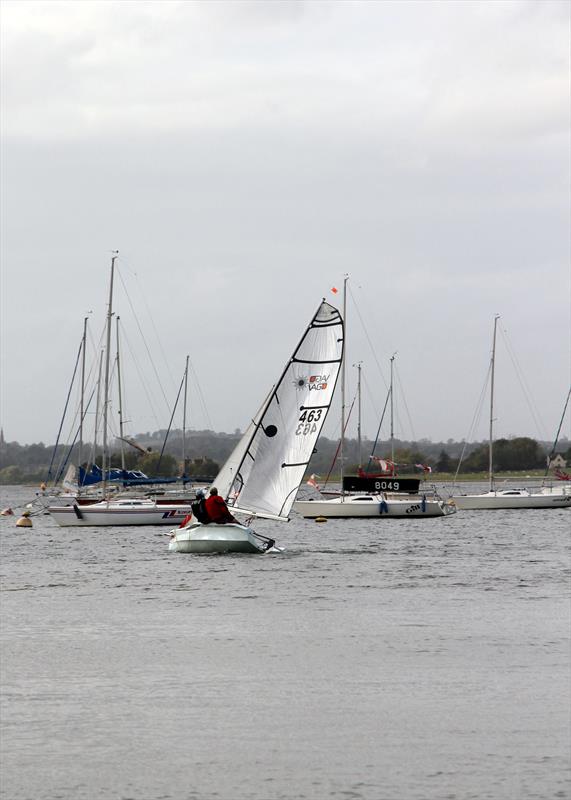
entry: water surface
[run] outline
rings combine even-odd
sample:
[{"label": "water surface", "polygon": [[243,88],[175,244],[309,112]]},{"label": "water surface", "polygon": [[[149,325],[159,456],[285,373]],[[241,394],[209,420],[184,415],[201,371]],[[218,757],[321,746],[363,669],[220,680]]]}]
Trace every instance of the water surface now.
[{"label": "water surface", "polygon": [[[0,518],[2,567],[1,640],[2,692],[1,795],[9,800],[385,800],[569,798],[570,786],[569,509],[527,511],[461,512],[449,518],[426,520],[332,520],[322,525],[295,516],[289,524],[260,522],[257,527],[287,548],[284,553],[261,556],[194,556],[169,553],[163,528],[61,529],[47,516],[34,517],[32,529],[15,528],[15,517]],[[31,490],[3,487],[0,506],[23,506]]]}]

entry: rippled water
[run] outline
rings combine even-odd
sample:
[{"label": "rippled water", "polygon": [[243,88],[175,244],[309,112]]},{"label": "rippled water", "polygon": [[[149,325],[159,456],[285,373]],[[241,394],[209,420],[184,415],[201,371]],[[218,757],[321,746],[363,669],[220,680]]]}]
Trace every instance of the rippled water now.
[{"label": "rippled water", "polygon": [[[8,800],[322,800],[382,800],[568,798],[570,745],[569,542],[571,511],[562,510],[461,512],[449,518],[421,520],[330,521],[322,525],[295,516],[288,525],[263,521],[256,526],[288,549],[282,554],[259,556],[194,556],[169,553],[163,528],[67,529],[56,526],[48,516],[34,517],[32,530],[15,527],[15,517],[0,517],[2,557],[2,686],[1,791]],[[29,489],[3,487],[0,505],[21,506],[29,497]]]}]

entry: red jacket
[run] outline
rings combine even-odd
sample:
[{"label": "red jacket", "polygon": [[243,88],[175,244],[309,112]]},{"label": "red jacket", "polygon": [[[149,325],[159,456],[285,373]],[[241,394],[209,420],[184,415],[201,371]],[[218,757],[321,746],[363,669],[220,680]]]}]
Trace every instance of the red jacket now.
[{"label": "red jacket", "polygon": [[223,498],[219,495],[212,495],[205,501],[205,507],[209,520],[215,523],[219,523],[235,522],[234,518],[230,513]]}]

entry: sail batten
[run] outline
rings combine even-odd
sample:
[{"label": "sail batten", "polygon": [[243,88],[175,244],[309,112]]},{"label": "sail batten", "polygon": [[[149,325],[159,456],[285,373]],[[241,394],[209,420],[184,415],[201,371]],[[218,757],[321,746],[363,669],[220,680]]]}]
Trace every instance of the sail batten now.
[{"label": "sail batten", "polygon": [[298,363],[311,365],[312,364],[330,364],[341,363],[341,359],[319,360],[297,359],[292,359],[291,363]]},{"label": "sail batten", "polygon": [[217,488],[229,506],[236,510],[246,508],[250,513],[271,518],[286,519],[310,459],[330,406],[342,363],[344,342],[342,317],[338,310],[323,300],[279,378],[216,479]]}]

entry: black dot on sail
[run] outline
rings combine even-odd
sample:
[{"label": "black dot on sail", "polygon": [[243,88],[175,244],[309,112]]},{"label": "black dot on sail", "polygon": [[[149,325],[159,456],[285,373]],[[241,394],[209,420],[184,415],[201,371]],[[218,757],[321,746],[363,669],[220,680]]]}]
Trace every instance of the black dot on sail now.
[{"label": "black dot on sail", "polygon": [[297,381],[297,385],[300,387],[303,387],[305,384],[305,380],[302,378]]},{"label": "black dot on sail", "polygon": [[274,437],[277,433],[278,428],[274,425],[268,425],[264,430],[266,436],[271,437],[269,438]]}]

